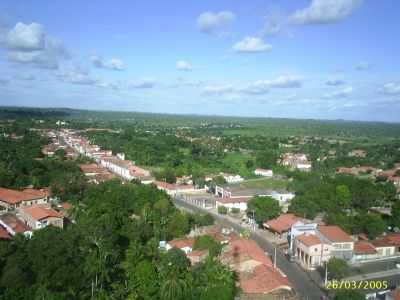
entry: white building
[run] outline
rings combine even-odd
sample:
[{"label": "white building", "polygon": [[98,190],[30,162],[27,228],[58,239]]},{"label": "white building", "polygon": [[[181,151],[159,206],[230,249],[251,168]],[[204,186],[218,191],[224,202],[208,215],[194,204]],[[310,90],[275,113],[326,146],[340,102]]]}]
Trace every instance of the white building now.
[{"label": "white building", "polygon": [[256,170],[255,168],[254,174],[258,176],[269,177],[273,177],[273,172],[272,170],[266,169],[257,168]]},{"label": "white building", "polygon": [[240,210],[241,211],[246,211],[247,209],[247,202],[252,198],[248,197],[237,197],[233,198],[220,198],[216,199],[216,205],[217,209],[221,206],[225,207],[229,210],[233,209],[231,208],[236,208]]},{"label": "white building", "polygon": [[227,183],[236,183],[243,182],[244,180],[244,178],[239,175],[228,174],[222,173],[221,176],[223,176],[223,177]]}]

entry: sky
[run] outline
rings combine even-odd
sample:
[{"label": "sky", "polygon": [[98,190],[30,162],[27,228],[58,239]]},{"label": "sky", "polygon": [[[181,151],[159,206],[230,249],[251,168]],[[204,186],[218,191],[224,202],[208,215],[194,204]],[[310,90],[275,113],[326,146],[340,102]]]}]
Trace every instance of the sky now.
[{"label": "sky", "polygon": [[400,17],[400,1],[396,0],[208,0],[137,1],[133,0],[104,1],[60,0],[1,0],[0,5],[0,105],[15,106],[64,107],[99,110],[135,111],[166,113],[326,119],[341,119],[400,122]]}]

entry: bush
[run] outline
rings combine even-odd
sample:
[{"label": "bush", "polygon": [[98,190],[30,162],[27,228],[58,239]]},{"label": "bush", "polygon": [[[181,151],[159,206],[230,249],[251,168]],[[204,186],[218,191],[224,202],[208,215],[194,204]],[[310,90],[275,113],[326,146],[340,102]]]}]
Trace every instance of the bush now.
[{"label": "bush", "polygon": [[227,214],[228,210],[226,207],[222,206],[218,206],[218,213],[221,214]]},{"label": "bush", "polygon": [[241,211],[240,210],[239,208],[232,208],[231,211],[231,213],[236,214],[237,214]]},{"label": "bush", "polygon": [[[331,258],[328,262],[328,278],[330,279],[334,279],[338,280],[343,278],[347,276],[349,273],[349,266],[348,266],[346,261],[342,259],[333,257],[335,258]],[[325,268],[321,268],[321,272],[325,272]]]}]

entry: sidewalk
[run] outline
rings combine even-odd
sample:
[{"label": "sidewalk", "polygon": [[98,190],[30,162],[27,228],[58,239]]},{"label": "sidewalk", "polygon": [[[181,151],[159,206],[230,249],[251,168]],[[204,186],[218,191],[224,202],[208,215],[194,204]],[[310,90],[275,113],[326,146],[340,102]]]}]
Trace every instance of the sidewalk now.
[{"label": "sidewalk", "polygon": [[347,277],[342,279],[344,281],[353,281],[367,280],[384,277],[396,275],[400,274],[400,269],[393,269],[391,270],[383,271],[365,274]]}]

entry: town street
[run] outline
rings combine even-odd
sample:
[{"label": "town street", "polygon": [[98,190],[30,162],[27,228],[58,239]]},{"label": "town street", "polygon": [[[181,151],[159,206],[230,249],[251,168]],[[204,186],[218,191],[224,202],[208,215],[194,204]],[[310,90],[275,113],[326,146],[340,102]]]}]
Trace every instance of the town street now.
[{"label": "town street", "polygon": [[[283,253],[277,250],[277,267],[281,269],[287,276],[293,287],[304,300],[319,300],[322,296],[326,296],[324,292],[297,264],[288,260]],[[207,212],[213,215],[217,223],[227,227],[231,227],[238,231],[249,229],[248,227],[244,227],[223,216],[207,210],[200,208],[177,197],[173,197],[173,203],[177,206],[187,210]],[[256,241],[259,245],[261,247],[273,257],[274,250],[275,246],[272,243],[256,232],[251,232],[251,238]]]}]

